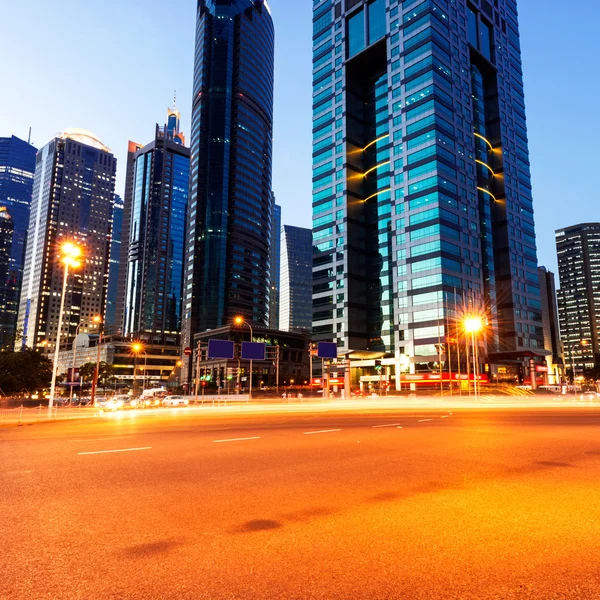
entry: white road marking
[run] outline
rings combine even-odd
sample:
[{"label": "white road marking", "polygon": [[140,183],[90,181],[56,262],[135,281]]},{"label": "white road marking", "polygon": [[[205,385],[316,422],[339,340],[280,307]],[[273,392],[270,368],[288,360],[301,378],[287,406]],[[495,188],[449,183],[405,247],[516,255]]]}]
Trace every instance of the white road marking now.
[{"label": "white road marking", "polygon": [[400,429],[404,428],[401,426],[396,427],[399,429]]},{"label": "white road marking", "polygon": [[418,421],[419,423],[431,421],[434,419],[423,419]]},{"label": "white road marking", "polygon": [[374,428],[378,428],[393,427],[397,427],[400,425],[397,423],[393,424],[391,424],[379,425],[371,426]]},{"label": "white road marking", "polygon": [[81,452],[77,455],[91,455],[109,453],[116,453],[134,451],[140,451],[149,450],[153,447],[141,447],[139,448],[132,448],[122,449],[108,450],[88,452]]},{"label": "white road marking", "polygon": [[124,439],[129,439],[134,436],[123,436],[121,437],[113,437],[95,438],[91,438],[72,440],[68,440],[69,443],[81,443],[97,441],[108,441]]},{"label": "white road marking", "polygon": [[329,430],[323,430],[307,432],[304,432],[304,435],[309,435],[325,433],[336,432],[341,431],[341,429],[333,429]]},{"label": "white road marking", "polygon": [[450,417],[450,415],[446,415],[441,417],[443,419],[445,419]]},{"label": "white road marking", "polygon": [[218,440],[213,440],[213,443],[222,443],[231,442],[244,441],[260,439],[260,437],[249,437],[245,438],[226,439]]}]

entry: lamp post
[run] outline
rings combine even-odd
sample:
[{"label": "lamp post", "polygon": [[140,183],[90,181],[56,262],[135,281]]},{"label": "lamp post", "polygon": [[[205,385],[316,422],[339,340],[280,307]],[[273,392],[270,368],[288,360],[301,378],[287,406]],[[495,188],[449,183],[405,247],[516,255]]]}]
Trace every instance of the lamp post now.
[{"label": "lamp post", "polygon": [[102,328],[103,324],[102,320],[100,316],[96,316],[93,318],[93,322],[98,325],[99,335],[97,345],[97,357],[92,384],[90,403],[91,407],[95,405],[96,392],[98,384],[99,377],[100,361],[100,351],[102,340]]},{"label": "lamp post", "polygon": [[143,391],[145,388],[146,371],[147,361],[147,354],[142,343],[138,342],[134,342],[131,346],[131,350],[134,355],[134,371],[133,375],[134,383],[134,395],[135,397],[136,386],[135,384],[136,380],[137,358],[140,353],[143,353],[145,357],[144,368],[144,372]]},{"label": "lamp post", "polygon": [[[76,328],[75,337],[72,346],[73,355],[72,370],[72,377],[74,378],[75,371],[76,365],[76,349],[77,351],[76,340],[82,323],[80,322]],[[73,395],[74,381],[71,382],[70,391],[69,404],[72,405]]]},{"label": "lamp post", "polygon": [[573,349],[578,346],[588,346],[588,339],[583,339],[569,346],[572,370],[573,385],[574,393],[576,393],[576,375],[574,357],[573,353]]},{"label": "lamp post", "polygon": [[477,348],[475,338],[477,333],[483,329],[483,322],[481,318],[476,316],[470,316],[465,318],[464,323],[464,327],[466,334],[471,334],[473,361],[474,388],[474,396],[476,401],[478,397],[478,388],[477,384],[478,374],[478,363]]},{"label": "lamp post", "polygon": [[[247,322],[246,322],[242,316],[237,316],[239,317],[235,317],[234,322],[237,325],[246,325],[250,330],[250,341],[253,342],[253,330],[251,325]],[[252,399],[252,385],[253,365],[253,361],[251,358],[249,362],[250,369],[249,392],[249,398]]]},{"label": "lamp post", "polygon": [[73,243],[67,242],[61,246],[62,257],[60,259],[64,266],[64,272],[57,333],[52,374],[51,386],[48,409],[48,417],[51,418],[55,395],[59,354],[61,333],[67,284],[68,280],[69,268],[75,269],[79,267],[81,263],[78,259],[81,255],[81,248]]}]

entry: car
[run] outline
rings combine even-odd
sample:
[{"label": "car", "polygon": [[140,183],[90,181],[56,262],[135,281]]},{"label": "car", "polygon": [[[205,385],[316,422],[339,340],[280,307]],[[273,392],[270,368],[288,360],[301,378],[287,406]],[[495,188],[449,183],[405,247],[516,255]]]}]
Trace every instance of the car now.
[{"label": "car", "polygon": [[97,398],[96,401],[96,405],[100,410],[105,411],[116,411],[120,409],[123,405],[123,401],[113,398],[108,399],[104,398]]},{"label": "car", "polygon": [[179,406],[186,406],[190,403],[185,397],[178,395],[172,395],[165,397],[162,401],[163,406],[172,406],[170,407]]}]

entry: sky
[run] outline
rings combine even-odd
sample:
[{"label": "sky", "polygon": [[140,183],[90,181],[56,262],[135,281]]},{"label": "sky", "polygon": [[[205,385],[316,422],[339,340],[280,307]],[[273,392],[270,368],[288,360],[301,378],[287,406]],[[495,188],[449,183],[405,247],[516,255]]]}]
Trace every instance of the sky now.
[{"label": "sky", "polygon": [[[53,0],[1,0],[0,47],[3,86],[0,90],[0,136],[16,135],[26,140],[31,126],[33,143],[41,148],[56,133],[72,126],[90,130],[111,148],[119,161],[116,193],[123,194],[127,140],[149,143],[153,138],[155,123],[164,124],[167,106],[172,105],[175,89],[184,132],[189,132],[196,0]],[[600,93],[600,37],[597,33],[600,5],[596,0],[580,0],[574,12],[557,0],[519,0],[521,34],[539,262],[556,271],[555,229],[580,222],[600,221],[598,189],[594,174],[598,167],[597,146],[600,135],[598,100]],[[276,50],[273,185],[286,225],[311,226],[311,0],[269,0],[275,22]]]}]

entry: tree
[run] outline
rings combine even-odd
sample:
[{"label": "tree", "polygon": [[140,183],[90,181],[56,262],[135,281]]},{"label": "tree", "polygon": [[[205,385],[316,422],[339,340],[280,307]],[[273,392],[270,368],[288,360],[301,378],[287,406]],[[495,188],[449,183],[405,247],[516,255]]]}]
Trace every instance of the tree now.
[{"label": "tree", "polygon": [[79,367],[79,375],[83,383],[84,382],[91,382],[93,378],[96,366],[96,362],[87,362]]},{"label": "tree", "polygon": [[[99,374],[98,378],[99,382],[103,386],[116,380],[114,366],[109,364],[101,360],[99,368]],[[96,368],[96,362],[89,362],[80,366],[79,370],[79,374],[83,382],[92,382]]]},{"label": "tree", "polygon": [[31,392],[40,390],[49,387],[52,379],[52,362],[40,353],[30,349],[26,349],[22,352],[6,351],[0,352],[0,387],[5,394],[14,394],[25,390]]}]

